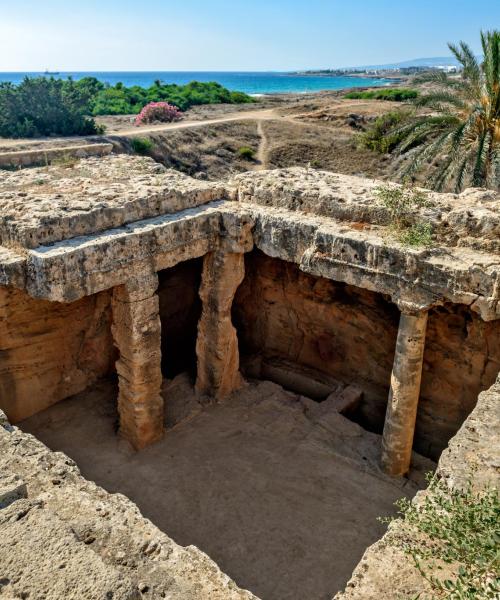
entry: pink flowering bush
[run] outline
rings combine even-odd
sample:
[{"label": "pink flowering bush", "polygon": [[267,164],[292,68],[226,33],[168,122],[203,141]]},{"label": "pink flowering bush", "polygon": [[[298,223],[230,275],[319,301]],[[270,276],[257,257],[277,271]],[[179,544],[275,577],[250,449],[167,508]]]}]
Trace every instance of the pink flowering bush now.
[{"label": "pink flowering bush", "polygon": [[180,120],[182,117],[181,111],[174,105],[164,102],[151,102],[143,107],[141,111],[137,116],[135,120],[135,125],[138,126],[149,123],[160,122],[171,122]]}]

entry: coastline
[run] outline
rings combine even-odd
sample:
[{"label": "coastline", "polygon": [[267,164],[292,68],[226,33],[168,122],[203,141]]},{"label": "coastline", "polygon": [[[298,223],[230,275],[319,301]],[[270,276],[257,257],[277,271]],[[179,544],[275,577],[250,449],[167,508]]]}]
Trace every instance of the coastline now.
[{"label": "coastline", "polygon": [[317,93],[325,91],[335,91],[358,87],[390,85],[395,79],[377,76],[371,77],[365,74],[351,74],[343,76],[334,76],[295,74],[284,72],[184,72],[97,72],[93,71],[83,72],[66,72],[62,71],[57,75],[52,75],[41,72],[0,72],[0,82],[9,82],[15,85],[19,84],[25,77],[54,77],[58,79],[66,79],[70,77],[75,80],[79,80],[85,77],[93,77],[111,86],[120,83],[127,87],[139,86],[145,88],[149,87],[157,80],[170,84],[185,85],[193,81],[198,81],[203,83],[216,82],[231,91],[238,91],[253,95],[298,94]]}]

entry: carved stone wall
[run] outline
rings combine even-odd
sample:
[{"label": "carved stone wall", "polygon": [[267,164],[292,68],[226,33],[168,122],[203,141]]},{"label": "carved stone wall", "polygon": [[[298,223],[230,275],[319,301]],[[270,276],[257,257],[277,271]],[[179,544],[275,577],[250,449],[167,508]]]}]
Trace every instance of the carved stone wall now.
[{"label": "carved stone wall", "polygon": [[[347,382],[354,382],[364,389],[364,400],[354,418],[371,430],[382,431],[392,368],[399,316],[397,307],[380,294],[302,273],[295,264],[270,258],[257,251],[246,256],[246,277],[237,294],[234,311],[242,354],[260,353],[266,358],[282,358],[295,364],[314,369]],[[454,435],[474,406],[479,392],[492,384],[500,368],[500,321],[486,322],[463,305],[451,305],[430,310],[424,358],[421,398],[418,411],[415,447],[418,451],[437,459],[450,438]]]},{"label": "carved stone wall", "polygon": [[12,422],[17,422],[65,398],[81,391],[113,369],[115,354],[111,336],[110,323],[111,317],[109,292],[102,292],[68,304],[33,299],[23,291],[0,287],[0,409],[4,410]]}]

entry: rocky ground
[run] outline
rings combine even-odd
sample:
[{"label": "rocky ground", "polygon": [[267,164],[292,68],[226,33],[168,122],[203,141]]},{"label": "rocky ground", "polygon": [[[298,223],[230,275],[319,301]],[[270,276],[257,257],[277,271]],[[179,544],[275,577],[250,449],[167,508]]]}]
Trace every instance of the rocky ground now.
[{"label": "rocky ground", "polygon": [[251,383],[223,404],[207,405],[194,395],[187,376],[182,375],[164,385],[168,432],[161,442],[139,453],[134,452],[115,436],[116,413],[114,384],[105,382],[86,392],[60,403],[22,423],[21,428],[35,435],[53,449],[63,451],[76,461],[84,476],[111,491],[124,493],[138,505],[143,514],[181,545],[195,545],[204,551],[239,584],[265,600],[328,599],[344,586],[367,545],[378,539],[385,529],[376,518],[394,512],[393,502],[403,495],[412,496],[423,483],[422,472],[432,467],[430,460],[418,459],[411,480],[395,481],[384,475],[378,467],[379,436],[369,433],[339,414],[325,403],[319,404],[267,382]]}]

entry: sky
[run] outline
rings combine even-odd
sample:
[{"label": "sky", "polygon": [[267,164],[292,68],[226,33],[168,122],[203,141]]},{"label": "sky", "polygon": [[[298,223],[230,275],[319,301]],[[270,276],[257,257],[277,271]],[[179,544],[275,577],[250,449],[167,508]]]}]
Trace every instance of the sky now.
[{"label": "sky", "polygon": [[500,0],[169,0],[0,0],[0,71],[38,71],[47,69],[62,71],[184,71],[258,71],[340,67],[388,63],[415,58],[450,55],[445,42],[464,40],[479,52],[479,30],[500,27]]}]

